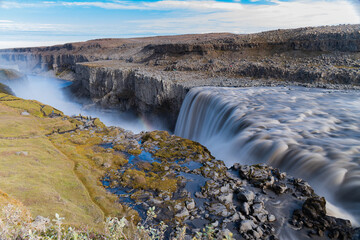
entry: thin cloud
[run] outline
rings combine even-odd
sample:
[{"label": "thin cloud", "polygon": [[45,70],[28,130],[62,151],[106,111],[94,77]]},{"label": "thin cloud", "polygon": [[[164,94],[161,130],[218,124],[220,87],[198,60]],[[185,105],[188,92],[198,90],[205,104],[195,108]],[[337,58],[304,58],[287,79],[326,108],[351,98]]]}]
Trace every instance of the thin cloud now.
[{"label": "thin cloud", "polygon": [[101,1],[90,2],[72,1],[71,2],[65,1],[53,2],[55,1],[45,1],[38,3],[26,2],[28,3],[21,2],[11,1],[4,1],[1,5],[2,8],[10,9],[11,8],[22,8],[45,7],[63,6],[72,7],[94,7],[106,9],[112,9],[117,10],[121,9],[136,10],[170,10],[185,9],[202,10],[200,11],[209,10],[229,10],[242,9],[242,4],[239,2],[225,2],[210,0],[195,0],[191,1],[171,0],[162,0],[160,1],[151,2],[141,1],[110,1],[105,2]]},{"label": "thin cloud", "polygon": [[69,6],[88,7],[96,7],[106,9],[115,9],[113,10],[120,9],[125,9],[134,10],[139,9],[137,10],[146,9],[146,7],[144,7],[142,3],[137,4],[126,2],[110,2],[112,3],[106,2],[62,2],[61,5],[65,6]]},{"label": "thin cloud", "polygon": [[145,6],[152,9],[184,9],[205,10],[231,10],[231,11],[235,10],[244,9],[243,8],[242,4],[238,3],[225,2],[211,1],[184,1],[164,0],[166,1],[161,1],[144,3]]},{"label": "thin cloud", "polygon": [[360,22],[360,19],[356,9],[349,1],[342,0],[332,1],[318,0],[320,1],[305,1],[279,2],[273,5],[244,5],[242,9],[225,12],[218,12],[207,14],[203,14],[188,16],[181,16],[174,18],[169,18],[155,19],[151,21],[132,21],[137,24],[138,31],[143,31],[152,29],[158,34],[166,34],[170,30],[174,34],[209,32],[223,32],[250,33],[281,28],[293,28],[311,26],[346,24],[356,24]]},{"label": "thin cloud", "polygon": [[68,27],[70,27],[69,26],[61,24],[42,24],[15,22],[8,20],[0,20],[0,31],[5,32],[53,32],[62,31]]},{"label": "thin cloud", "polygon": [[[271,4],[266,5],[260,4],[243,4],[239,2],[230,3],[211,1],[181,1],[177,0],[173,1],[168,0],[151,2],[120,1],[88,2],[74,1],[70,2],[60,1],[47,1],[39,2],[41,6],[69,8],[84,8],[93,7],[107,9],[120,9],[124,12],[128,9],[139,10],[132,19],[116,21],[114,15],[110,15],[112,20],[108,22],[106,16],[102,21],[96,22],[92,16],[88,16],[86,23],[81,23],[61,24],[61,21],[56,24],[43,24],[30,21],[26,22],[13,22],[5,18],[0,21],[0,35],[3,41],[11,42],[6,34],[11,33],[21,39],[27,39],[28,34],[43,34],[38,38],[46,41],[49,35],[54,36],[54,41],[64,35],[68,40],[70,36],[78,36],[80,40],[107,37],[127,37],[159,35],[218,32],[251,33],[282,28],[293,28],[311,26],[347,24],[360,24],[358,1],[344,0],[300,0],[286,1],[271,0]],[[146,10],[159,10],[154,14],[144,14],[140,21],[136,18],[137,14],[141,14]],[[12,2],[14,6],[20,7],[19,2]],[[27,2],[26,7],[31,6],[32,2]]]}]

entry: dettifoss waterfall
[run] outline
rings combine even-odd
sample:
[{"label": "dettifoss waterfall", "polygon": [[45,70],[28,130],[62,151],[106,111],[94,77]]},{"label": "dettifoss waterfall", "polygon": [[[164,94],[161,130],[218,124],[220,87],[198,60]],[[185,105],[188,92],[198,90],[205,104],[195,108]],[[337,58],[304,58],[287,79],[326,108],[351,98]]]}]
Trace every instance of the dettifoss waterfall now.
[{"label": "dettifoss waterfall", "polygon": [[244,164],[251,164],[264,163],[281,169],[296,177],[302,178],[308,181],[319,195],[327,197],[328,203],[328,209],[332,215],[345,217],[352,220],[353,224],[358,225],[360,218],[360,91],[342,91],[304,88],[298,87],[228,88],[204,87],[192,89],[187,95],[180,112],[174,134],[197,141],[208,147],[214,156],[224,161],[229,166],[237,162]]}]

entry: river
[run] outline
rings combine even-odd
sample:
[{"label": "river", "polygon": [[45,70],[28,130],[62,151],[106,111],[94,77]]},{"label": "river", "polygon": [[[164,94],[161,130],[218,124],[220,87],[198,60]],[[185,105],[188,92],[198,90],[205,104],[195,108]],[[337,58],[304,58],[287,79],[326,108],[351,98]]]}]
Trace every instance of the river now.
[{"label": "river", "polygon": [[[229,168],[235,162],[246,164],[266,163],[308,181],[319,195],[325,196],[328,202],[328,210],[331,215],[350,219],[354,225],[358,225],[360,216],[360,91],[341,91],[295,87],[221,88],[205,87],[192,89],[187,95],[180,112],[175,131],[177,135],[197,141],[208,147],[215,157],[224,161]],[[54,107],[71,116],[80,114],[100,118],[107,126],[117,126],[136,132],[163,129],[162,125],[151,125],[146,120],[131,113],[125,113],[110,109],[100,109],[90,105],[85,106],[66,94],[62,89],[72,83],[53,78],[29,75],[27,81],[8,84],[17,96],[26,99],[34,99]]]},{"label": "river", "polygon": [[70,116],[75,115],[91,116],[100,118],[102,122],[108,126],[117,126],[137,133],[143,131],[148,131],[158,129],[163,129],[163,126],[151,123],[144,118],[137,116],[133,113],[129,112],[121,112],[114,109],[102,109],[92,105],[84,104],[78,99],[76,100],[64,91],[64,88],[72,84],[71,82],[49,77],[31,75],[27,75],[27,80],[21,81],[17,81],[10,83],[6,83],[14,92],[16,96],[26,99],[33,99],[52,106],[60,110],[65,114]]},{"label": "river", "polygon": [[353,224],[358,225],[360,216],[360,91],[341,91],[295,87],[225,88],[206,87],[192,89],[187,95],[183,103],[174,134],[197,141],[208,147],[215,157],[222,160],[230,167],[236,162],[247,164],[265,163],[308,181],[318,194],[326,197],[330,215],[351,219]]}]

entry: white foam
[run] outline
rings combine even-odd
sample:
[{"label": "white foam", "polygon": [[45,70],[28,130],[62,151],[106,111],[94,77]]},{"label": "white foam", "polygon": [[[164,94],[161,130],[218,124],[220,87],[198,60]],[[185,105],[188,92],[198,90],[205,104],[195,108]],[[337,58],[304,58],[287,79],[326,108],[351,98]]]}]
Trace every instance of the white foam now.
[{"label": "white foam", "polygon": [[360,220],[360,212],[352,208],[360,208],[360,196],[355,195],[351,198],[347,195],[360,189],[360,177],[355,169],[359,169],[360,123],[360,93],[356,91],[334,91],[296,87],[291,89],[287,88],[225,88],[206,87],[192,89],[185,98],[178,119],[175,131],[176,135],[195,140],[207,146],[216,157],[223,160],[229,167],[236,162],[246,164],[265,163],[275,166],[296,176],[306,179],[315,189],[317,193],[323,195],[335,205],[351,213],[354,219]]}]

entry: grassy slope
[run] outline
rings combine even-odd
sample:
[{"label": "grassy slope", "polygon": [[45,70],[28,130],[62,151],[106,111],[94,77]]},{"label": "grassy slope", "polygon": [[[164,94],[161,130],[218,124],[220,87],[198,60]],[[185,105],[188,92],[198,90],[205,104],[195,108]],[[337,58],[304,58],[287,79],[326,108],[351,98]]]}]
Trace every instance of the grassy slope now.
[{"label": "grassy slope", "polygon": [[[45,118],[41,116],[44,111],[57,111],[34,101],[27,101],[9,96],[10,95],[0,94],[0,189],[7,193],[12,197],[20,201],[29,209],[33,216],[39,215],[46,216],[50,214],[58,213],[66,218],[66,223],[78,225],[80,223],[96,228],[96,223],[100,222],[104,216],[103,212],[90,196],[87,189],[74,172],[74,162],[56,148],[46,135],[54,129],[60,128],[64,130],[73,128],[75,125],[68,120],[63,120],[60,118]],[[20,115],[25,109],[32,114],[28,116]]]}]

